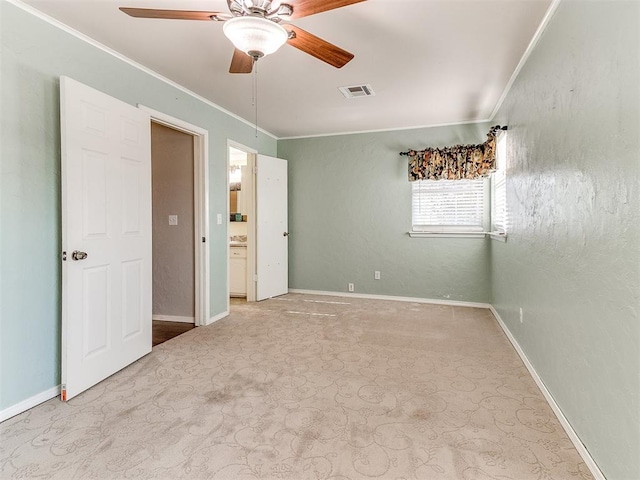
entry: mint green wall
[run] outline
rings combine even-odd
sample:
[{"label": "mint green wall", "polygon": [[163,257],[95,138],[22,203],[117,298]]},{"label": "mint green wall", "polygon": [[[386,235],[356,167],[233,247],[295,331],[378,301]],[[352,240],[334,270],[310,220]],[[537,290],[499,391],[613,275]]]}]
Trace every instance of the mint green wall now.
[{"label": "mint green wall", "polygon": [[[355,283],[355,293],[378,294],[488,303],[490,295],[487,240],[481,239],[457,239],[411,238],[406,234],[411,228],[411,187],[407,177],[407,157],[400,157],[399,152],[427,146],[441,146],[458,143],[480,143],[485,140],[489,123],[460,126],[286,140],[278,140],[278,155],[289,161],[289,229],[291,233],[289,253],[289,288],[347,292],[347,283]],[[374,280],[374,270],[381,270],[381,280]]]},{"label": "mint green wall", "polygon": [[[640,286],[640,118],[640,37],[640,3],[633,1],[563,1],[500,109],[496,122],[509,125],[508,154],[508,207],[510,226],[508,243],[491,243],[493,304],[526,353],[552,395],[608,480],[636,480],[640,478],[640,321],[638,317]],[[519,307],[523,308],[523,324],[519,320]]]},{"label": "mint green wall", "polygon": [[[251,127],[8,3],[1,1],[1,10],[1,172],[0,293],[0,410],[8,407],[59,384],[60,334],[60,205],[59,76],[66,75],[133,105],[139,103],[209,130],[210,180],[211,316],[226,310],[226,251],[226,220],[221,227],[216,224],[216,213],[226,213],[228,194],[226,190],[226,143],[229,138],[251,147],[257,146],[254,131]],[[258,149],[265,154],[276,155],[276,140],[260,133]]]}]

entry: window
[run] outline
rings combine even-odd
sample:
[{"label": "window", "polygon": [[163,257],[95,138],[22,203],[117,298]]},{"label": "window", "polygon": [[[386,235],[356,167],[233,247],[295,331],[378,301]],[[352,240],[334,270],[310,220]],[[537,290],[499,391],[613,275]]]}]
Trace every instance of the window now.
[{"label": "window", "polygon": [[440,236],[456,236],[483,237],[489,232],[494,239],[506,240],[507,230],[506,177],[506,132],[502,131],[497,137],[496,152],[496,171],[491,174],[490,179],[464,180],[426,180],[412,182],[412,229],[409,235],[417,237]]},{"label": "window", "polygon": [[506,133],[502,132],[497,136],[496,153],[496,170],[491,177],[491,230],[493,235],[505,236],[507,232],[506,176]]},{"label": "window", "polygon": [[417,236],[426,236],[430,234],[477,235],[484,235],[485,211],[485,179],[476,180],[426,180],[412,182],[412,235]]}]

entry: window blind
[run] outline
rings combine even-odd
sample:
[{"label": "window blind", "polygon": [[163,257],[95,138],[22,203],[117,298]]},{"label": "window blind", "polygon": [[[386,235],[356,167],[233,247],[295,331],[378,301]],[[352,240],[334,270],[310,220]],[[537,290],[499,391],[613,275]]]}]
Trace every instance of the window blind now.
[{"label": "window blind", "polygon": [[475,180],[429,180],[412,182],[412,225],[413,231],[482,231],[484,215],[484,182],[482,178]]},{"label": "window blind", "polygon": [[492,174],[493,176],[492,203],[492,230],[497,232],[506,233],[507,229],[506,196],[506,175],[504,170],[498,170]]},{"label": "window blind", "polygon": [[507,233],[507,215],[506,192],[506,141],[507,137],[506,132],[502,131],[497,137],[496,158],[496,171],[492,173],[491,204],[491,223],[492,231],[503,233]]}]

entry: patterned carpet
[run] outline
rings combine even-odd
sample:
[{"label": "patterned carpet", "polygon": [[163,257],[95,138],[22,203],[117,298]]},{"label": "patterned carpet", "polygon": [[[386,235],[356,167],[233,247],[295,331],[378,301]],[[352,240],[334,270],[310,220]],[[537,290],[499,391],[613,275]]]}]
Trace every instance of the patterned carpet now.
[{"label": "patterned carpet", "polygon": [[592,478],[527,371],[488,310],[397,302],[291,294],[256,304],[235,305],[230,316],[208,327],[196,328],[155,348],[151,354],[65,404],[55,398],[0,425],[0,478],[79,479],[320,479],[343,480],[368,479],[559,480]]}]

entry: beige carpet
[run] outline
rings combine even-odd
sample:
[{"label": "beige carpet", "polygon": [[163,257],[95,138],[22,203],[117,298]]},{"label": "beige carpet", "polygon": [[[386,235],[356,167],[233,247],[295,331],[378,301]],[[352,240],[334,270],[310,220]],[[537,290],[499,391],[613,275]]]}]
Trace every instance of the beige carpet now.
[{"label": "beige carpet", "polygon": [[0,425],[0,478],[81,479],[301,479],[459,479],[470,480],[587,479],[592,478],[528,373],[488,310],[407,303],[292,294],[257,304],[234,305],[231,316],[211,326],[196,328],[155,348],[151,354],[64,405],[55,398]]}]

